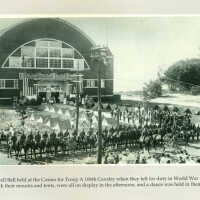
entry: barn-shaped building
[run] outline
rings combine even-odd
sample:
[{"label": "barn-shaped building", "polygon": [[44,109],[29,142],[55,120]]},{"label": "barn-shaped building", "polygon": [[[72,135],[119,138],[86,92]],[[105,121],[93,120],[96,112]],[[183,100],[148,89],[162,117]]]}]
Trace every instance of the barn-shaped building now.
[{"label": "barn-shaped building", "polygon": [[[4,101],[8,102],[9,101],[16,97],[25,96],[34,96],[34,95],[47,98],[53,97],[62,98],[67,95],[75,94],[75,81],[77,73],[81,74],[79,82],[80,81],[81,92],[86,95],[93,96],[97,96],[97,88],[98,84],[97,79],[98,70],[96,65],[92,60],[90,56],[91,48],[96,45],[89,37],[78,28],[65,20],[56,18],[37,18],[25,20],[0,32],[0,103]],[[102,80],[101,84],[102,88],[102,96],[109,97],[113,97],[113,56],[109,49],[108,50],[111,58],[107,66],[103,65],[101,67],[101,76]]]}]

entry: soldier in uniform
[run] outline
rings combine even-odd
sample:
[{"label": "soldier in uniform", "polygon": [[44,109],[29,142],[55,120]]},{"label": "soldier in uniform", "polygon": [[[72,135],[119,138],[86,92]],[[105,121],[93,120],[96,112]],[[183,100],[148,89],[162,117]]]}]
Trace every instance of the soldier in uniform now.
[{"label": "soldier in uniform", "polygon": [[33,141],[34,138],[32,130],[27,137],[29,141]]},{"label": "soldier in uniform", "polygon": [[39,131],[38,130],[35,136],[35,140],[37,144],[39,144],[41,140],[41,135]]},{"label": "soldier in uniform", "polygon": [[22,132],[22,136],[21,134],[20,140],[21,144],[25,142],[26,138],[25,132],[23,130]]},{"label": "soldier in uniform", "polygon": [[51,141],[55,140],[56,136],[55,130],[53,130],[50,135],[50,139]]},{"label": "soldier in uniform", "polygon": [[69,132],[67,128],[66,131],[64,133],[64,138],[68,138],[69,136]]},{"label": "soldier in uniform", "polygon": [[48,138],[48,134],[46,130],[42,135],[43,140],[44,139],[47,139]]},{"label": "soldier in uniform", "polygon": [[58,136],[58,138],[63,138],[64,135],[62,131],[59,131]]}]

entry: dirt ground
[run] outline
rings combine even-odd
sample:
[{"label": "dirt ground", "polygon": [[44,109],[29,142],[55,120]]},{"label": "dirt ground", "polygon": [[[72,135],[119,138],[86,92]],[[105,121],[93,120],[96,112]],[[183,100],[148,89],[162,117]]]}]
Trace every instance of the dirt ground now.
[{"label": "dirt ground", "polygon": [[[56,157],[53,155],[46,157],[46,155],[43,155],[43,158],[40,158],[39,155],[38,155],[36,160],[29,157],[26,161],[23,156],[18,159],[18,160],[13,156],[12,158],[8,158],[4,148],[0,148],[0,165],[58,165],[81,164],[96,164],[96,153],[94,150],[89,156],[89,153],[83,152],[76,152],[75,155],[72,151],[68,154],[62,155],[61,153],[56,156]],[[184,148],[196,161],[200,156],[200,142],[198,143],[191,143],[187,146],[182,146],[183,150]],[[153,149],[149,150],[151,155],[156,154],[161,152],[161,149],[158,148],[157,150]],[[168,152],[173,150],[170,148],[166,150],[168,151]],[[103,159],[104,161],[104,156]]]}]

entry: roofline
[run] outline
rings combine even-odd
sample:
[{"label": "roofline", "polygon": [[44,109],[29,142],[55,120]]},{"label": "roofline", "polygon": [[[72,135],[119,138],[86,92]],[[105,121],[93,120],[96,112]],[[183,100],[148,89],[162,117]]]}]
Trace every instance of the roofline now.
[{"label": "roofline", "polygon": [[88,40],[91,42],[92,46],[96,46],[96,45],[93,39],[91,38],[84,32],[78,27],[67,21],[63,19],[59,18],[49,17],[50,18],[43,17],[45,18],[39,17],[34,17],[36,18],[31,18],[25,19],[22,21],[16,23],[16,24],[8,26],[8,27],[1,30],[3,32],[0,32],[0,37],[1,37],[9,31],[22,24],[28,22],[33,22],[39,19],[52,19],[58,22],[62,22],[63,23],[67,26],[69,26],[73,29],[77,31]]}]

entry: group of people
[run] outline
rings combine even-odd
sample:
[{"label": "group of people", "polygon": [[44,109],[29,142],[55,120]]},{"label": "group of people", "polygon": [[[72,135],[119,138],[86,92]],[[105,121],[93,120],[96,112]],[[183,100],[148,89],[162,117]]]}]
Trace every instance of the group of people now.
[{"label": "group of people", "polygon": [[[198,142],[200,138],[200,127],[192,123],[190,114],[187,113],[183,114],[165,109],[158,109],[138,107],[138,106],[132,108],[124,107],[123,110],[116,106],[110,111],[113,118],[120,121],[119,122],[118,126],[104,127],[102,131],[102,144],[104,153],[105,163],[123,163],[124,157],[134,157],[133,163],[149,163],[153,162],[162,163],[166,161],[166,163],[173,162],[169,158],[169,154],[165,153],[167,148],[172,147],[172,149],[180,144],[186,146],[191,142]],[[5,140],[7,143],[9,157],[14,150],[18,157],[23,150],[25,156],[27,156],[29,152],[36,157],[37,152],[41,156],[45,153],[49,154],[54,153],[55,156],[59,151],[63,153],[71,151],[79,151],[92,152],[97,147],[98,137],[98,130],[90,128],[86,130],[83,129],[77,132],[75,128],[68,130],[63,131],[65,132],[52,130],[50,131],[19,129],[11,125],[6,129],[0,130],[0,141]],[[150,150],[160,148],[162,149],[162,154],[158,156],[151,155]],[[144,152],[148,152],[148,155],[142,156]],[[129,149],[130,151],[123,152],[124,149]],[[182,155],[179,160],[184,160]],[[190,155],[187,155],[187,159],[189,159]],[[183,161],[177,161],[178,162],[185,162]]]},{"label": "group of people", "polygon": [[42,131],[37,129],[35,130],[29,130],[26,128],[20,128],[14,127],[11,125],[7,128],[0,130],[0,143],[6,142],[8,150],[8,157],[12,156],[14,151],[16,157],[24,155],[25,159],[26,159],[30,152],[31,159],[33,155],[36,158],[37,153],[38,155],[39,153],[41,158],[44,153],[47,157],[52,155],[56,156],[59,151],[63,153],[73,150],[74,151],[85,149],[86,150],[94,148],[96,139],[96,135],[87,135],[92,133],[91,131],[86,134],[82,131],[77,134],[75,129],[69,130],[64,131],[66,132],[52,130],[50,131]]},{"label": "group of people", "polygon": [[130,149],[126,149],[126,150],[121,152],[117,152],[107,151],[104,158],[104,164],[171,164],[176,163],[185,164],[189,164],[200,163],[200,159],[192,156],[184,149],[180,149],[175,151],[173,154],[168,152],[164,152],[155,154],[150,154],[149,152],[141,150],[141,151],[134,152],[129,150]]},{"label": "group of people", "polygon": [[[177,107],[173,107],[175,108],[170,110],[167,106],[166,106],[162,108],[156,105],[157,106],[147,106],[140,104],[138,104],[134,106],[128,106],[116,105],[112,107],[109,104],[108,109],[109,107],[111,117],[112,117],[119,121],[119,122],[131,124],[136,124],[137,121],[140,125],[142,125],[156,123],[160,123],[160,119],[161,121],[166,115],[175,117],[180,116],[179,112],[179,110]],[[192,112],[188,109],[186,109],[186,110],[181,116],[191,116]]]}]

